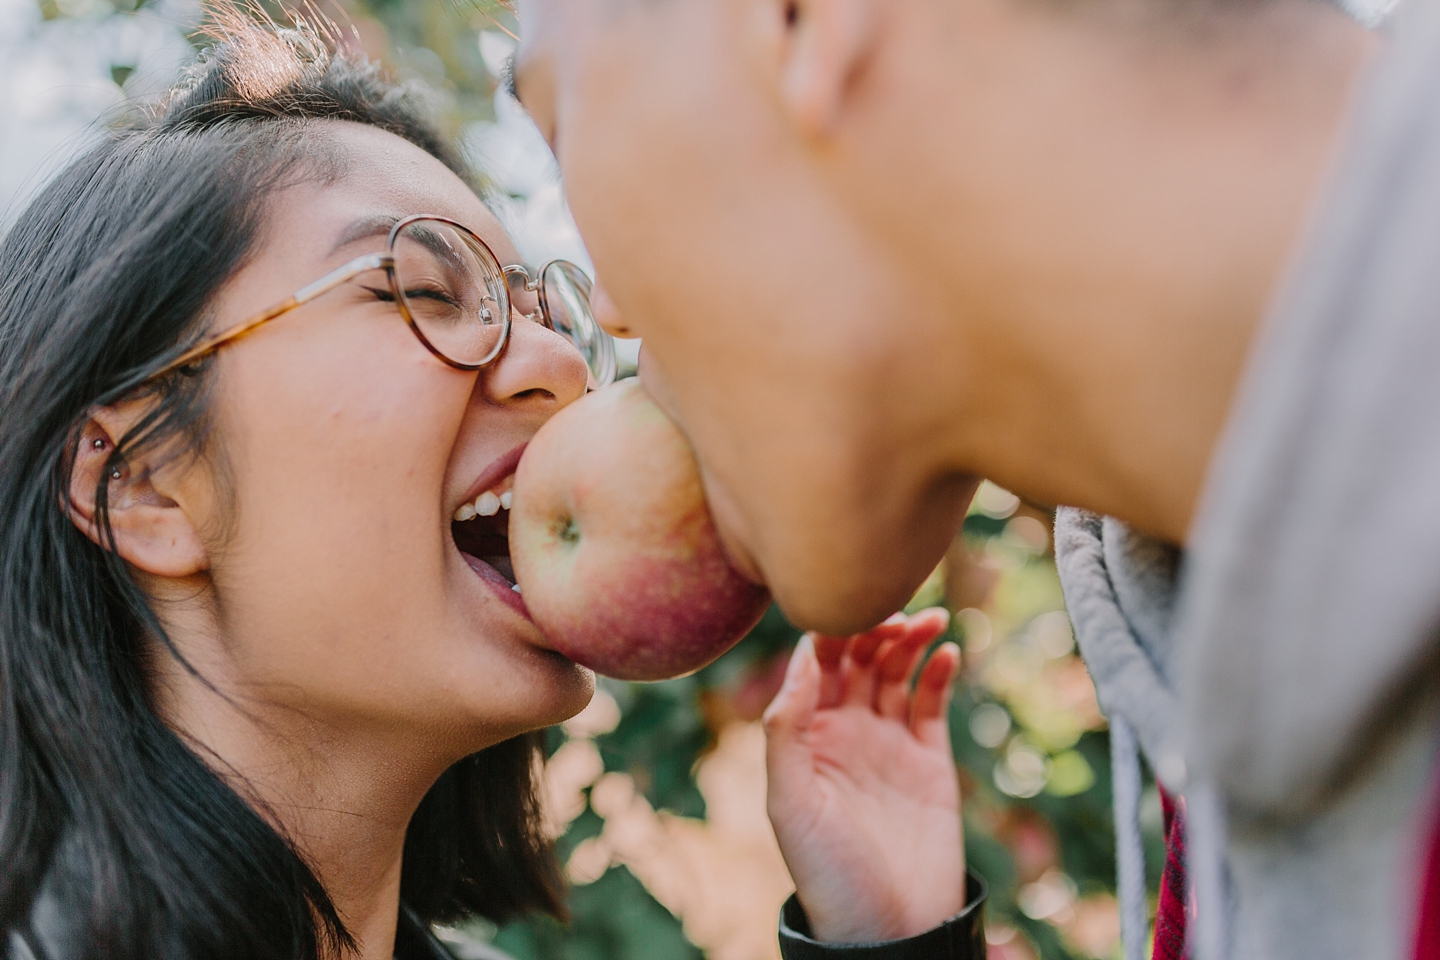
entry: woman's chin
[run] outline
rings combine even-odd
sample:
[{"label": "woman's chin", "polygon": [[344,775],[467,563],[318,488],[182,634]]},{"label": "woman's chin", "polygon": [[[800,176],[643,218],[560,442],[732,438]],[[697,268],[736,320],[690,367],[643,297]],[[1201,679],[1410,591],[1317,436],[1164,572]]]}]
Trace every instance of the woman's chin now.
[{"label": "woman's chin", "polygon": [[[596,688],[595,673],[552,650],[526,644],[511,651],[514,655],[503,669],[508,678],[503,684],[504,698],[513,710],[509,726],[521,727],[525,730],[537,729],[560,723],[579,713],[590,703]],[[479,712],[493,712],[501,704],[487,697],[473,706]],[[496,687],[491,673],[485,688],[494,692]]]},{"label": "woman's chin", "polygon": [[583,711],[590,703],[596,693],[596,676],[593,671],[562,657],[559,653],[554,655],[568,665],[564,688],[555,690],[554,709],[541,726],[549,726],[568,720]]},{"label": "woman's chin", "polygon": [[524,714],[520,716],[511,715],[511,722],[532,730],[559,723],[581,711],[594,696],[595,673],[552,649],[534,621],[508,597],[501,596],[493,577],[481,576],[489,570],[477,571],[471,559],[457,551],[451,556],[459,603],[451,616],[458,617],[468,651],[463,672],[474,675],[474,690],[484,698],[471,705],[479,713],[494,711],[498,705],[491,697],[498,688],[506,691],[505,697]]}]

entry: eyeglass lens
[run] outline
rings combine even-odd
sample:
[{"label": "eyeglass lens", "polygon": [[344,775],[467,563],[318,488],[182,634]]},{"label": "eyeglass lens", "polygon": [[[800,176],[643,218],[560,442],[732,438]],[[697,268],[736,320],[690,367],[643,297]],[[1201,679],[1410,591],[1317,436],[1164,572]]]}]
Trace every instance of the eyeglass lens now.
[{"label": "eyeglass lens", "polygon": [[575,345],[590,367],[591,385],[597,387],[611,383],[615,379],[616,365],[613,340],[599,325],[594,316],[590,304],[592,286],[588,277],[574,264],[564,261],[553,261],[544,268],[541,285],[543,300],[552,327]]},{"label": "eyeglass lens", "polygon": [[476,236],[444,221],[421,219],[405,225],[396,237],[394,248],[396,282],[407,313],[425,340],[448,359],[464,365],[480,365],[494,360],[503,344],[506,326],[503,320],[512,303],[522,314],[529,315],[540,305],[552,328],[566,338],[578,349],[590,369],[591,386],[603,386],[615,380],[616,368],[613,340],[597,323],[590,308],[591,281],[577,265],[564,261],[553,261],[543,269],[537,294],[527,291],[523,276],[507,277],[491,252]]},{"label": "eyeglass lens", "polygon": [[475,236],[442,221],[418,220],[403,227],[394,242],[395,278],[404,305],[414,325],[433,348],[454,362],[467,365],[483,364],[497,356],[506,327],[502,320],[509,308],[507,286],[501,268],[489,250]]}]

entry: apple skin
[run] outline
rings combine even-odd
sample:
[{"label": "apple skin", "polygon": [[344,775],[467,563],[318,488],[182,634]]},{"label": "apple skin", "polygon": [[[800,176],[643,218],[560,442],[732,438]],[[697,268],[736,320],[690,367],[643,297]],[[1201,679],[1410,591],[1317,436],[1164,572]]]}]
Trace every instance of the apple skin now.
[{"label": "apple skin", "polygon": [[743,578],[727,560],[707,505],[697,465],[686,438],[633,378],[589,394],[554,416],[528,444],[515,474],[509,529],[511,560],[528,612],[557,652],[606,676],[627,680],[658,680],[684,675],[709,664],[740,640],[758,620],[770,602],[768,590]]}]

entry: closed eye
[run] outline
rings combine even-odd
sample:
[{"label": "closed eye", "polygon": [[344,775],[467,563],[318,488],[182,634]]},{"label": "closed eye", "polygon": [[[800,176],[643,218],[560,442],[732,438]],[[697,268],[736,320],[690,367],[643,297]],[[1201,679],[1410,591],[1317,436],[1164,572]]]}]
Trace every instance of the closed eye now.
[{"label": "closed eye", "polygon": [[446,290],[430,288],[413,288],[405,290],[405,296],[407,300],[413,301],[425,299],[440,302],[458,308],[462,306],[461,302]]},{"label": "closed eye", "polygon": [[[403,291],[407,301],[429,300],[442,303],[459,309],[463,304],[446,290],[431,288],[410,288]],[[386,302],[394,302],[394,296],[389,287],[363,287],[379,301]]]}]

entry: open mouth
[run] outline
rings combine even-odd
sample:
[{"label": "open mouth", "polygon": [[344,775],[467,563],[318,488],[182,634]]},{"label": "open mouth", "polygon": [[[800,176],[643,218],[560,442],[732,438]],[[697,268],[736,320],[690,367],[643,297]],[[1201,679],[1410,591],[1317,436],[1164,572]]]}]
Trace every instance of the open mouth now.
[{"label": "open mouth", "polygon": [[509,527],[513,477],[524,449],[521,445],[498,459],[485,470],[473,485],[467,500],[455,510],[451,523],[452,537],[458,549],[470,567],[517,609],[523,609],[510,555]]},{"label": "open mouth", "polygon": [[494,570],[507,581],[508,585],[515,586],[515,579],[509,549],[509,509],[501,508],[493,516],[476,515],[469,519],[461,521],[452,520],[451,531],[457,547],[467,559],[485,564]]}]

